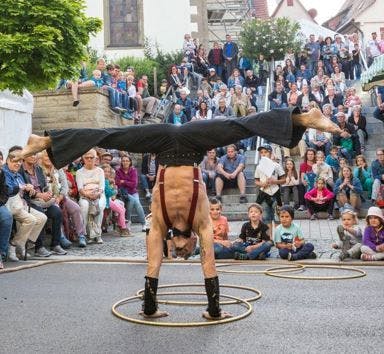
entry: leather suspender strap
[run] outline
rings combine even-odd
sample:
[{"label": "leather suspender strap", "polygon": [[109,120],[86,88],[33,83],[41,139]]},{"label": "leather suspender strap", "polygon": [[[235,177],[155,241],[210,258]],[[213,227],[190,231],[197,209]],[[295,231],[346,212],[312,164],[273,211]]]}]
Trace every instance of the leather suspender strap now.
[{"label": "leather suspender strap", "polygon": [[193,192],[188,220],[188,225],[189,223],[190,228],[192,228],[193,222],[195,215],[198,197],[199,185],[199,170],[197,166],[195,165],[193,169]]},{"label": "leather suspender strap", "polygon": [[164,184],[164,180],[165,168],[162,168],[160,171],[159,181],[160,197],[161,206],[163,218],[165,223],[168,228],[171,228],[172,226],[171,222],[170,222],[166,207],[165,198]]}]

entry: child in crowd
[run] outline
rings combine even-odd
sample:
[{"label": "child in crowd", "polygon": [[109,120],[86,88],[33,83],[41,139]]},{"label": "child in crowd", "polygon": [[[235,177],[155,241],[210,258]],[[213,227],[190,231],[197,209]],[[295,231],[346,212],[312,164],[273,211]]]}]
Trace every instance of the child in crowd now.
[{"label": "child in crowd", "polygon": [[349,164],[346,158],[342,157],[340,158],[339,159],[339,165],[340,167],[338,177],[336,179],[340,177],[342,177],[342,170],[344,167],[348,167],[349,165]]},{"label": "child in crowd", "polygon": [[229,241],[228,236],[229,230],[229,226],[226,216],[221,215],[222,209],[222,205],[220,201],[214,197],[209,200],[210,204],[210,209],[209,213],[210,217],[213,227],[213,233],[215,257],[215,259],[233,259],[233,250],[231,241]]},{"label": "child in crowd", "polygon": [[310,220],[316,220],[318,217],[317,213],[321,211],[328,211],[328,220],[333,220],[334,195],[331,191],[326,188],[326,183],[324,178],[318,177],[315,183],[315,187],[304,195],[307,205],[308,211],[310,215]]},{"label": "child in crowd", "polygon": [[301,228],[297,224],[293,222],[294,216],[294,210],[291,206],[283,205],[280,210],[280,220],[281,224],[276,228],[274,235],[274,242],[279,251],[279,257],[292,261],[303,259],[315,259],[317,255],[313,252],[314,246],[310,242],[305,242]]},{"label": "child in crowd", "polygon": [[104,82],[102,78],[102,74],[101,71],[96,69],[92,73],[91,81],[93,81],[95,87],[100,88],[104,85]]},{"label": "child in crowd", "polygon": [[265,260],[273,244],[268,233],[268,226],[261,221],[263,209],[259,204],[254,203],[249,206],[248,213],[249,221],[243,224],[241,230],[238,241],[234,243],[233,247],[235,251],[234,257],[235,259],[244,260],[251,259]]},{"label": "child in crowd", "polygon": [[367,192],[368,194],[368,199],[371,199],[372,190],[373,182],[372,176],[370,168],[368,168],[368,165],[364,156],[363,155],[360,155],[356,156],[356,166],[353,171],[353,176],[359,179],[363,188],[363,190]]},{"label": "child in crowd", "polygon": [[339,148],[336,146],[332,146],[330,150],[330,154],[327,155],[325,161],[325,163],[329,165],[331,167],[333,174],[333,180],[335,181],[338,177],[340,170],[339,158],[338,156]]},{"label": "child in crowd", "polygon": [[383,213],[381,209],[377,207],[369,207],[366,218],[367,226],[364,231],[363,240],[363,245],[361,248],[361,259],[365,261],[375,261],[384,259],[384,218]]},{"label": "child in crowd", "polygon": [[124,206],[124,203],[116,199],[117,189],[115,183],[115,178],[113,170],[109,164],[105,164],[100,167],[103,169],[105,178],[105,187],[104,191],[106,198],[106,209],[110,208],[112,212],[116,213],[118,216],[118,230],[121,237],[131,236],[129,229],[127,227],[125,219],[125,214],[126,210]]},{"label": "child in crowd", "polygon": [[299,185],[300,181],[298,173],[296,169],[294,161],[290,158],[286,158],[285,165],[285,179],[286,177],[285,183],[281,185],[281,190],[283,202],[284,205],[289,205],[289,197],[292,192],[294,203],[294,209],[298,209],[300,205],[299,196]]},{"label": "child in crowd", "polygon": [[332,168],[327,164],[325,162],[325,157],[323,151],[317,151],[316,154],[316,162],[312,167],[313,172],[316,174],[317,178],[322,177],[325,181],[328,187],[329,186],[331,190],[332,189],[334,185],[333,174]]},{"label": "child in crowd", "polygon": [[337,226],[337,232],[340,240],[332,244],[332,248],[341,250],[339,256],[339,260],[342,261],[349,257],[356,259],[360,259],[361,251],[362,231],[358,224],[357,214],[353,210],[352,206],[346,205],[340,211],[342,224]]}]

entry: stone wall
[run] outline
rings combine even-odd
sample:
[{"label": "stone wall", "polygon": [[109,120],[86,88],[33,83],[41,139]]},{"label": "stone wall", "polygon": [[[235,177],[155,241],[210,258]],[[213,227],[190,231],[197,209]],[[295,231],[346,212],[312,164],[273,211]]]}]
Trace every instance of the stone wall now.
[{"label": "stone wall", "polygon": [[58,91],[46,91],[34,94],[34,109],[32,117],[32,129],[34,134],[42,135],[45,130],[72,128],[99,128],[114,127],[133,124],[133,120],[127,120],[120,118],[119,114],[114,113],[110,110],[108,97],[108,93],[100,89],[89,88],[80,90],[80,104],[74,108],[72,104],[73,100],[70,90]]}]

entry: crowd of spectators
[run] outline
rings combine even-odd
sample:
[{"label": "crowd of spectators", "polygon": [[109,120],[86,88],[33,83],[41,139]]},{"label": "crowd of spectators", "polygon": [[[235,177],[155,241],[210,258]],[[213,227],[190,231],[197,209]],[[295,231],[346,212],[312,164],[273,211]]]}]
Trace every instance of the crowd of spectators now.
[{"label": "crowd of spectators", "polygon": [[[267,96],[271,108],[299,107],[303,112],[315,107],[321,109],[326,117],[338,124],[343,130],[342,134],[333,135],[308,128],[296,149],[283,149],[266,143],[258,148],[261,157],[273,161],[274,173],[268,177],[258,166],[254,178],[260,191],[257,200],[261,207],[264,222],[268,227],[277,218],[278,210],[292,202],[294,210],[308,210],[311,219],[317,219],[319,211],[327,211],[329,219],[333,219],[333,207],[358,211],[364,198],[368,199],[375,205],[383,206],[384,164],[384,150],[380,148],[376,150],[377,158],[369,167],[364,154],[368,137],[363,107],[352,80],[360,78],[362,64],[361,47],[357,34],[343,37],[339,36],[323,38],[310,35],[301,53],[287,53],[284,62],[275,67],[273,91]],[[58,171],[53,167],[46,153],[27,158],[21,163],[14,160],[12,152],[20,150],[18,146],[11,148],[0,175],[0,226],[1,230],[0,251],[3,258],[7,255],[10,261],[28,257],[28,241],[34,242],[35,256],[48,257],[53,253],[63,255],[75,240],[81,248],[92,242],[102,244],[102,232],[108,230],[109,223],[114,222],[121,236],[129,236],[132,216],[134,209],[144,232],[145,214],[138,195],[139,181],[147,199],[151,200],[151,189],[155,182],[158,166],[155,154],[144,155],[140,174],[134,166],[132,158],[127,152],[93,149],[65,168]],[[172,110],[164,119],[165,123],[180,125],[192,121],[214,119],[221,117],[242,117],[257,111],[265,94],[266,81],[269,74],[269,64],[261,54],[256,61],[247,58],[228,34],[223,45],[216,41],[209,51],[189,35],[184,36],[182,63],[171,66],[167,80],[162,82],[158,94],[149,95],[147,74],[136,78],[134,68],[130,67],[124,71],[116,64],[108,63],[101,57],[89,81],[83,66],[79,81],[63,81],[59,84],[72,90],[74,107],[80,104],[79,87],[98,87],[108,91],[111,108],[125,119],[133,119],[137,124],[154,115],[159,106],[172,103]],[[208,151],[201,167],[208,194],[216,195],[216,200],[221,204],[223,188],[238,187],[240,195],[240,203],[247,203],[244,151],[255,149],[255,138],[249,138],[232,145]],[[380,86],[377,90],[377,106],[373,117],[384,121],[384,89]],[[376,40],[373,34],[367,48],[368,61],[377,55],[371,42]],[[50,250],[46,249],[45,232],[48,228],[52,236]],[[290,156],[298,153],[303,160],[298,169]],[[285,258],[296,257],[284,251]],[[192,93],[192,82],[199,83]],[[236,252],[242,254],[241,246]],[[12,229],[13,237],[8,241]]]}]

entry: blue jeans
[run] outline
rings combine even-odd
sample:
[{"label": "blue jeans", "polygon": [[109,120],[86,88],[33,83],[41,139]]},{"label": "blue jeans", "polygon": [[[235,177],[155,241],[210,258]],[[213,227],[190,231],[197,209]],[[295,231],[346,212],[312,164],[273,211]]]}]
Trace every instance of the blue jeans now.
[{"label": "blue jeans", "polygon": [[[5,205],[1,206],[0,207],[0,257],[5,257],[7,255],[8,249],[9,240],[11,233],[12,229],[13,219],[12,215]],[[0,259],[1,262],[1,258]]]},{"label": "blue jeans", "polygon": [[221,78],[222,78],[223,69],[223,65],[216,65],[214,63],[211,67],[215,69],[217,75]]},{"label": "blue jeans", "polygon": [[306,259],[310,255],[312,251],[313,253],[314,248],[313,244],[309,243],[305,243],[301,248],[296,249],[296,251],[294,251],[287,249],[279,249],[279,256],[283,259],[287,259],[288,257],[288,253],[291,253],[293,257],[291,258],[294,260]]},{"label": "blue jeans", "polygon": [[215,259],[233,259],[234,257],[234,249],[231,247],[226,247],[221,244],[217,243],[214,243],[214,249]]},{"label": "blue jeans", "polygon": [[145,214],[142,206],[139,199],[139,194],[137,193],[133,194],[129,194],[128,196],[129,196],[128,210],[129,218],[131,218],[132,213],[133,209],[135,209],[138,215],[140,221],[139,222],[143,225],[145,225]]},{"label": "blue jeans", "polygon": [[273,101],[270,102],[270,107],[271,109],[282,108],[286,108],[288,107],[286,103],[283,103],[283,102],[278,105],[279,104],[277,104]]},{"label": "blue jeans", "polygon": [[[264,253],[267,257],[269,254],[270,249],[273,245],[272,241],[265,241],[256,249],[248,253],[247,252],[248,259],[253,260],[257,259],[261,253]],[[250,245],[246,243],[235,242],[233,246],[233,250],[237,252],[244,253],[246,253],[245,248]]]}]

